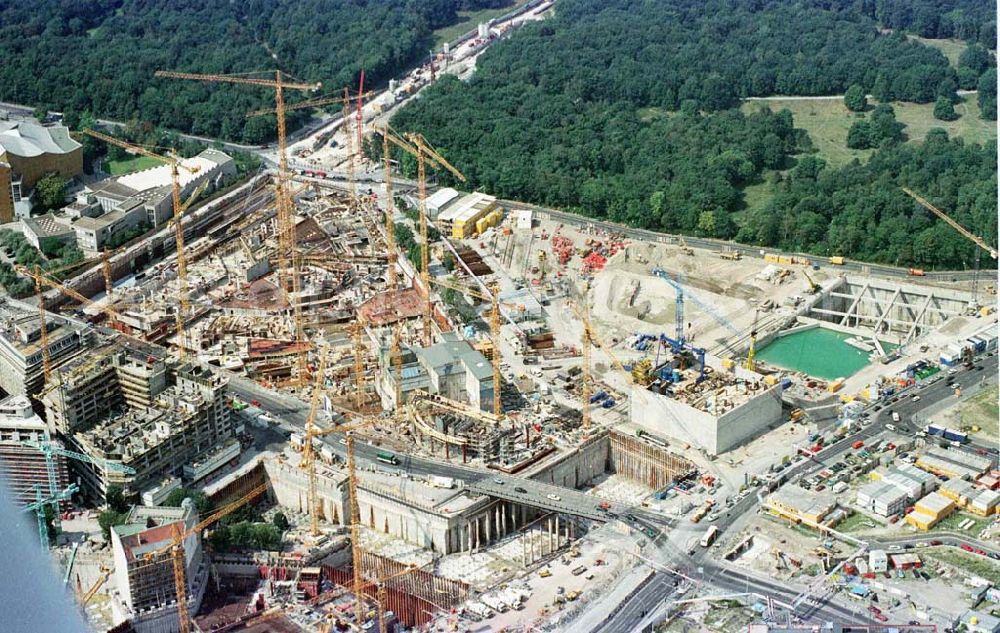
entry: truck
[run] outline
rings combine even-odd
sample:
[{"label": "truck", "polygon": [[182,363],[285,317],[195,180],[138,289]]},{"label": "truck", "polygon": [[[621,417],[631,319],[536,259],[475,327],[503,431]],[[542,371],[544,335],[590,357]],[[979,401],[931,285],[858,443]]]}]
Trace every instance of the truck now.
[{"label": "truck", "polygon": [[910,268],[908,272],[910,276],[916,276],[921,277],[926,276],[924,269]]},{"label": "truck", "polygon": [[602,401],[608,397],[608,393],[602,390],[594,394],[590,398],[590,403],[593,404]]},{"label": "truck", "polygon": [[451,489],[455,487],[455,481],[453,478],[444,476],[430,475],[428,479],[430,484],[435,487],[440,488]]},{"label": "truck", "polygon": [[706,548],[710,547],[714,542],[718,535],[719,530],[718,527],[713,525],[707,531],[703,536],[700,541],[701,547]]},{"label": "truck", "polygon": [[968,437],[966,433],[954,429],[946,428],[942,433],[943,439],[955,442],[964,443],[968,441]]}]

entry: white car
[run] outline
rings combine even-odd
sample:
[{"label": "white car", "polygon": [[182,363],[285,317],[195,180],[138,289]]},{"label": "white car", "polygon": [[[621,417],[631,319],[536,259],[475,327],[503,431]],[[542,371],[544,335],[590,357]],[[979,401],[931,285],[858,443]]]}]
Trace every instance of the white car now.
[{"label": "white car", "polygon": [[911,399],[911,400],[915,402],[920,400],[920,396],[918,395],[913,395]]},{"label": "white car", "polygon": [[549,500],[556,501],[560,501],[561,497],[555,494],[548,494],[547,497]]},{"label": "white car", "polygon": [[494,477],[493,482],[499,485],[503,485],[504,484],[504,480],[500,478],[495,478]]},{"label": "white car", "polygon": [[718,519],[718,515],[717,513],[713,513],[708,516],[707,519],[708,522],[713,522]]},{"label": "white car", "polygon": [[887,424],[886,423],[885,428],[890,431],[895,431],[896,429],[896,427],[892,424]]}]

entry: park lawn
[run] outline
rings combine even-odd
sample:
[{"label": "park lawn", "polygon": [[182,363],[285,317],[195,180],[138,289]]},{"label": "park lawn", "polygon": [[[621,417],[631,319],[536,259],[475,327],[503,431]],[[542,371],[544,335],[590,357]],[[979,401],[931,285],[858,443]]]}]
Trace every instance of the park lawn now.
[{"label": "park lawn", "polygon": [[493,9],[485,9],[470,11],[457,11],[458,21],[453,24],[440,28],[434,31],[435,46],[439,46],[445,42],[449,42],[466,33],[476,28],[478,24],[506,14],[518,6],[524,3],[528,0],[516,0],[508,3],[504,7]]},{"label": "park lawn", "polygon": [[957,68],[958,62],[958,58],[967,46],[967,43],[961,40],[953,39],[928,39],[912,35],[908,35],[909,39],[917,41],[927,46],[940,50],[945,56],[953,67]]},{"label": "park lawn", "polygon": [[[840,98],[818,100],[780,100],[747,102],[743,106],[744,112],[751,112],[763,106],[779,111],[786,108],[792,112],[795,126],[806,130],[817,150],[816,155],[832,166],[843,165],[856,158],[863,161],[875,150],[854,150],[846,147],[846,139],[849,128],[858,115],[847,110]],[[939,127],[947,130],[950,136],[960,136],[970,142],[982,143],[997,138],[995,123],[979,119],[979,109],[974,95],[966,95],[963,102],[954,106],[961,117],[952,123],[933,119],[934,104],[919,104],[899,102],[892,104],[898,120],[906,125],[904,133],[910,142],[921,142],[931,128]]]},{"label": "park lawn", "polygon": [[126,160],[116,161],[106,161],[104,165],[104,170],[112,176],[119,176],[162,165],[162,162],[146,156],[137,156]]}]

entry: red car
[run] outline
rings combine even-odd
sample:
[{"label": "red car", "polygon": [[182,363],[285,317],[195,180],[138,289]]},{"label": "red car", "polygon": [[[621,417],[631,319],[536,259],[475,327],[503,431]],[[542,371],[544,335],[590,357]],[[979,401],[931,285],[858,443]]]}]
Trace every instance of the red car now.
[{"label": "red car", "polygon": [[250,404],[255,407],[260,407],[261,404],[259,400],[253,399],[255,400],[251,400]]},{"label": "red car", "polygon": [[974,553],[978,555],[982,555],[985,556],[986,554],[985,550],[979,549],[978,548],[974,550]]},{"label": "red car", "polygon": [[929,545],[934,546],[938,546],[943,544],[944,543],[940,540],[935,539],[929,542]]},{"label": "red car", "polygon": [[961,549],[968,552],[974,552],[973,548],[970,545],[963,543],[959,545]]}]

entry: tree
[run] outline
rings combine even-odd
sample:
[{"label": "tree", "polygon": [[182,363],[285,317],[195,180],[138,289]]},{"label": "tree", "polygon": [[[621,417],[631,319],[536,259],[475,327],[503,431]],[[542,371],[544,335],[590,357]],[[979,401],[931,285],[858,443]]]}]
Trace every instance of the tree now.
[{"label": "tree", "polygon": [[933,112],[934,118],[943,121],[953,121],[959,118],[959,116],[955,110],[953,104],[950,99],[942,96],[936,100]]},{"label": "tree", "polygon": [[128,515],[123,512],[117,512],[113,510],[104,510],[98,516],[98,522],[103,536],[106,542],[110,542],[110,529],[114,526],[124,524]]},{"label": "tree", "polygon": [[980,75],[994,64],[993,58],[987,50],[978,44],[974,44],[965,48],[960,55],[958,59],[958,69],[967,68]]},{"label": "tree", "polygon": [[43,177],[36,182],[35,189],[38,200],[37,207],[44,211],[56,209],[63,207],[66,201],[67,180],[58,174],[53,173]]},{"label": "tree", "polygon": [[162,505],[172,507],[179,507],[185,498],[190,498],[194,504],[199,516],[203,517],[208,515],[212,508],[212,503],[204,492],[185,488],[179,488],[172,491],[164,501]]},{"label": "tree", "polygon": [[896,120],[894,108],[887,104],[879,104],[874,110],[871,117],[871,136],[872,146],[877,146],[885,142],[901,142],[903,139],[902,129],[906,126]]},{"label": "tree", "polygon": [[108,509],[117,513],[126,513],[129,509],[130,505],[124,494],[123,487],[117,484],[112,484],[106,489],[105,500]]},{"label": "tree", "polygon": [[35,107],[33,111],[33,117],[40,122],[44,123],[48,120],[49,107],[44,104],[40,104]]},{"label": "tree", "polygon": [[996,121],[997,117],[997,79],[996,68],[994,67],[984,72],[979,80],[977,98],[981,113],[981,117],[986,120]]},{"label": "tree", "polygon": [[272,522],[275,527],[282,532],[289,530],[290,524],[285,514],[281,512],[277,512],[272,518]]},{"label": "tree", "polygon": [[848,89],[844,97],[844,104],[851,112],[863,112],[867,107],[867,97],[863,88],[857,84],[853,84]]},{"label": "tree", "polygon": [[872,132],[870,123],[865,120],[858,120],[853,123],[849,129],[847,136],[846,143],[847,147],[853,149],[867,149],[872,147]]}]

